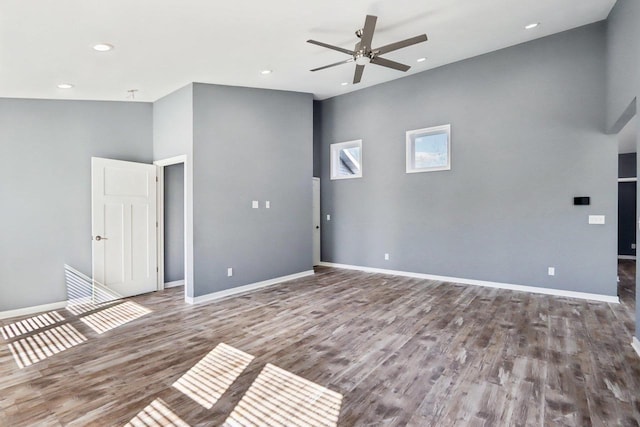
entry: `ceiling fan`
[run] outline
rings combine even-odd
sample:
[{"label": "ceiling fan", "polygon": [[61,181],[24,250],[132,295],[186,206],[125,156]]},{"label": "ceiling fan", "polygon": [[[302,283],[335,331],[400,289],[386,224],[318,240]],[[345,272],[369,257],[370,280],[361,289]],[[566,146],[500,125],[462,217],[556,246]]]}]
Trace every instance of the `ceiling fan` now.
[{"label": "ceiling fan", "polygon": [[360,40],[355,46],[354,51],[313,40],[307,40],[307,42],[313,44],[344,53],[352,56],[349,59],[310,70],[313,72],[325,69],[347,63],[355,62],[356,66],[353,84],[358,84],[361,80],[365,65],[369,63],[405,72],[409,70],[410,66],[386,59],[378,56],[406,47],[419,43],[424,42],[428,40],[426,33],[421,35],[373,49],[371,45],[375,29],[377,16],[367,15],[363,29],[356,30],[355,34]]}]

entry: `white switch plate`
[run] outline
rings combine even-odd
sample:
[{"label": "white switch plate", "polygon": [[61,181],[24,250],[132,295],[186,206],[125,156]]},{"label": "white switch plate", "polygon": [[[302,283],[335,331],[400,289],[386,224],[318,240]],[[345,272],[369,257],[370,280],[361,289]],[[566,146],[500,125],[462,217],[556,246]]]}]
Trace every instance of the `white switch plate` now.
[{"label": "white switch plate", "polygon": [[227,271],[227,276],[229,277],[233,276],[233,268],[228,268]]},{"label": "white switch plate", "polygon": [[254,201],[256,200],[252,201],[252,208],[257,209],[259,208],[259,201]]},{"label": "white switch plate", "polygon": [[589,224],[594,224],[601,225],[605,224],[605,216],[603,215],[589,215]]},{"label": "white switch plate", "polygon": [[389,254],[387,253],[384,254],[384,259],[387,260],[389,260]]},{"label": "white switch plate", "polygon": [[269,209],[270,207],[270,201],[266,201],[265,204],[265,208]]},{"label": "white switch plate", "polygon": [[555,268],[553,267],[548,267],[548,275],[550,276],[554,276],[555,274]]},{"label": "white switch plate", "polygon": [[632,243],[631,246],[632,249],[636,249],[636,244],[634,243]]},{"label": "white switch plate", "polygon": [[331,219],[331,217],[328,213],[327,215],[326,218],[327,216],[327,221],[330,221]]}]

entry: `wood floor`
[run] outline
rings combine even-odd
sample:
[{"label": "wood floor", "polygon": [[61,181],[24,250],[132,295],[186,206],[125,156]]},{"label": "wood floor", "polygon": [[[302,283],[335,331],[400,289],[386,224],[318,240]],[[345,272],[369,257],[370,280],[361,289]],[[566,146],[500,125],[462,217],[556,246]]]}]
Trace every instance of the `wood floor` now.
[{"label": "wood floor", "polygon": [[319,267],[316,275],[213,303],[191,306],[184,304],[181,289],[175,288],[98,307],[77,307],[1,323],[0,333],[0,426],[45,425],[178,425],[294,425],[533,426],[637,426],[640,422],[640,359],[630,346],[633,324],[626,304],[619,305]]},{"label": "wood floor", "polygon": [[635,282],[636,278],[636,260],[618,260],[618,273],[619,277],[618,290],[618,294],[621,302],[631,318],[632,316],[634,321],[636,306],[636,286]]}]

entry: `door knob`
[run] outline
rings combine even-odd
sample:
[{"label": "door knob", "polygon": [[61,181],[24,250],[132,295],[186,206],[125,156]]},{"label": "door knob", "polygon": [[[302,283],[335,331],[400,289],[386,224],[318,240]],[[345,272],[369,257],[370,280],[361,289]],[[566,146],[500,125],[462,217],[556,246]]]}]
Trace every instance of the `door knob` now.
[{"label": "door knob", "polygon": [[317,226],[314,228],[318,229],[321,227]]},{"label": "door knob", "polygon": [[100,236],[101,235],[97,235],[95,238],[96,241],[107,240],[108,238]]}]

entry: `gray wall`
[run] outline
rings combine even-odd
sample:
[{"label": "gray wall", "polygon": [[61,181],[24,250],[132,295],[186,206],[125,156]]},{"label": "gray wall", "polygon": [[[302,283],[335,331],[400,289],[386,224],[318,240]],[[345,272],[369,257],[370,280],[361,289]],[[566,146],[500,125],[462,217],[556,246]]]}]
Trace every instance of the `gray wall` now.
[{"label": "gray wall", "polygon": [[160,160],[191,153],[193,142],[193,96],[192,91],[194,85],[190,84],[156,101],[153,105],[153,152],[154,160]]},{"label": "gray wall", "polygon": [[[617,142],[605,133],[605,24],[598,23],[323,101],[321,105],[322,123],[322,261],[594,293],[616,296],[616,210]],[[405,131],[448,123],[452,125],[452,171],[405,174]],[[329,181],[329,144],[356,139],[363,139],[363,179]],[[603,226],[587,225],[587,214],[605,214],[608,222]],[[573,196],[591,196],[589,207],[572,206]],[[547,276],[548,266],[555,266],[556,276]],[[390,253],[391,259],[384,262],[383,253]]]},{"label": "gray wall", "polygon": [[164,174],[164,282],[170,282],[184,280],[184,167],[184,163],[164,167]]},{"label": "gray wall", "polygon": [[[312,98],[310,94],[199,84],[194,84],[193,102],[194,122],[194,212],[195,296],[312,269],[312,186]],[[260,200],[260,209],[251,209],[251,200]],[[227,267],[234,268],[234,277],[227,277]],[[264,209],[265,200],[271,201],[271,209]]]},{"label": "gray wall", "polygon": [[90,158],[94,156],[149,163],[152,159],[152,105],[145,103],[0,99],[0,193],[3,207],[0,212],[0,311],[9,310],[67,300],[64,278],[64,263],[68,264],[86,274],[91,275],[91,205]]},{"label": "gray wall", "polygon": [[636,107],[633,101],[640,91],[640,73],[638,69],[640,62],[640,0],[618,0],[607,19],[607,128],[617,132],[621,129],[636,111]]},{"label": "gray wall", "polygon": [[313,177],[320,177],[321,171],[321,148],[322,142],[321,133],[322,129],[321,120],[321,101],[313,101]]}]

